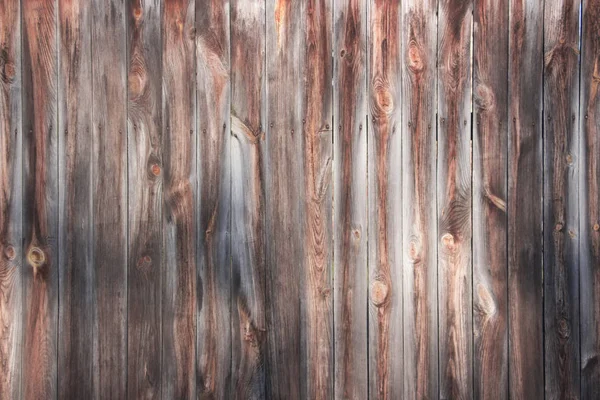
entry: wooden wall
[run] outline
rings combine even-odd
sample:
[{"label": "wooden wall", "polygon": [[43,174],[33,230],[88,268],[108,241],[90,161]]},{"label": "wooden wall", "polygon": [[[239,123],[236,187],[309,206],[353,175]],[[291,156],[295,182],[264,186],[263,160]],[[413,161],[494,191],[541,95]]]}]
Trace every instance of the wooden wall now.
[{"label": "wooden wall", "polygon": [[0,399],[576,399],[600,399],[600,0],[0,0]]}]

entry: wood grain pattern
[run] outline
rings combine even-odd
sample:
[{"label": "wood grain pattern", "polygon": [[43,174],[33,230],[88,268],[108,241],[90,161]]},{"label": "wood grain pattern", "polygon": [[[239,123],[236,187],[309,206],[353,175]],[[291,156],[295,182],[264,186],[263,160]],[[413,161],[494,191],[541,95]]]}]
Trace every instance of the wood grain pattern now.
[{"label": "wood grain pattern", "polygon": [[265,399],[266,318],[265,313],[265,275],[266,271],[265,256],[265,158],[266,146],[265,139],[266,117],[265,40],[265,3],[261,1],[236,0],[231,3],[231,131],[232,217],[231,221],[232,243],[232,304],[231,308],[232,344],[232,381],[235,399]]},{"label": "wood grain pattern", "polygon": [[197,294],[197,382],[198,398],[231,398],[231,336],[230,313],[231,271],[230,250],[230,178],[230,125],[229,2],[218,0],[196,0],[196,45],[198,153],[197,168],[199,187],[196,207],[198,211],[197,240],[198,273]]},{"label": "wood grain pattern", "polygon": [[600,108],[598,101],[598,92],[600,81],[600,0],[584,0],[583,5],[581,44],[582,54],[581,58],[580,105],[579,125],[581,133],[580,194],[580,295],[581,344],[581,399],[599,398],[600,390],[597,385],[600,380],[600,258]]},{"label": "wood grain pattern", "polygon": [[90,396],[98,385],[98,359],[95,351],[97,330],[94,259],[92,249],[93,226],[92,211],[92,108],[92,93],[91,32],[92,14],[85,2],[77,0],[60,0],[59,5],[59,77],[58,82],[59,188],[59,216],[60,220],[59,249],[59,288],[58,397],[77,399]]},{"label": "wood grain pattern", "polygon": [[162,110],[161,105],[162,55],[161,2],[157,0],[129,0],[127,6],[127,19],[128,115],[127,135],[128,197],[128,247],[127,350],[127,389],[129,398],[159,398],[161,394],[161,353],[155,350],[161,347],[161,275],[163,267],[162,240]]},{"label": "wood grain pattern", "polygon": [[395,171],[402,170],[401,129],[402,92],[401,53],[402,18],[399,2],[387,1],[371,1],[369,10],[370,30],[368,91],[370,98],[370,121],[368,138],[369,248],[368,252],[369,276],[369,392],[372,399],[403,398],[403,349],[403,302],[402,271],[404,267],[402,256],[402,176]]},{"label": "wood grain pattern", "polygon": [[437,176],[438,260],[439,364],[440,381],[439,398],[466,399],[472,397],[472,364],[473,360],[472,325],[472,297],[471,234],[472,226],[471,215],[472,209],[471,194],[472,190],[471,161],[471,67],[472,1],[443,0],[439,2],[438,35],[438,133]]},{"label": "wood grain pattern", "polygon": [[162,46],[163,90],[162,112],[163,116],[162,152],[164,167],[162,175],[163,183],[163,249],[162,302],[162,398],[196,398],[196,330],[197,324],[196,307],[197,303],[196,238],[197,161],[196,90],[195,0],[170,0],[164,2],[162,24],[163,35]]},{"label": "wood grain pattern", "polygon": [[404,176],[402,183],[403,206],[402,219],[402,246],[405,264],[403,268],[404,385],[403,398],[436,398],[438,394],[438,324],[437,281],[436,170],[436,62],[436,19],[437,1],[408,0],[402,3],[403,32],[402,39],[402,138],[402,169]]},{"label": "wood grain pattern", "polygon": [[490,399],[508,399],[508,376],[507,261],[507,216],[506,212],[507,190],[508,92],[508,41],[509,1],[476,0],[474,4],[473,53],[473,181],[472,215],[473,227],[473,378],[473,398]]},{"label": "wood grain pattern", "polygon": [[27,0],[22,2],[23,34],[23,101],[23,228],[25,257],[23,282],[24,288],[24,328],[22,366],[22,381],[25,398],[57,398],[57,324],[58,302],[58,175],[57,94],[57,3],[52,0]]},{"label": "wood grain pattern", "polygon": [[98,365],[98,396],[109,399],[121,399],[127,396],[127,276],[128,195],[127,168],[127,108],[126,5],[120,0],[93,0],[92,5],[93,21],[92,36],[93,94],[92,129],[93,151],[92,155],[93,219],[94,223],[93,244],[93,255],[95,263],[98,324],[97,339]]},{"label": "wood grain pattern", "polygon": [[367,293],[368,289],[367,258],[367,121],[367,87],[366,83],[367,51],[367,1],[352,0],[347,2],[334,2],[333,52],[334,68],[333,179],[334,197],[333,201],[334,221],[334,280],[335,374],[335,399],[364,399],[368,397],[369,380],[368,371],[364,367],[368,362]]},{"label": "wood grain pattern", "polygon": [[508,241],[509,263],[508,279],[509,355],[509,393],[511,398],[544,398],[543,340],[542,261],[542,125],[541,117],[542,99],[543,46],[543,1],[510,0],[509,39],[509,106],[508,213]]},{"label": "wood grain pattern", "polygon": [[12,399],[21,398],[21,363],[23,348],[23,284],[22,215],[23,211],[22,190],[22,113],[21,22],[21,7],[19,2],[5,0],[0,2],[0,361],[0,398]]},{"label": "wood grain pattern", "polygon": [[545,394],[547,399],[574,399],[580,397],[579,317],[579,228],[578,180],[579,140],[576,115],[579,111],[579,31],[579,1],[575,0],[546,2],[544,9],[544,206],[543,214],[544,236],[544,294]]}]

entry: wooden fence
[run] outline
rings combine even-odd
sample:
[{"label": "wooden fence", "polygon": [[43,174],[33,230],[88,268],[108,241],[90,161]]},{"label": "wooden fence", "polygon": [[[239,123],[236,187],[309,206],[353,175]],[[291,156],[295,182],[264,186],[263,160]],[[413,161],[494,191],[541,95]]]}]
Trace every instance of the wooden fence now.
[{"label": "wooden fence", "polygon": [[600,399],[600,0],[363,0],[0,0],[0,399],[198,399]]}]

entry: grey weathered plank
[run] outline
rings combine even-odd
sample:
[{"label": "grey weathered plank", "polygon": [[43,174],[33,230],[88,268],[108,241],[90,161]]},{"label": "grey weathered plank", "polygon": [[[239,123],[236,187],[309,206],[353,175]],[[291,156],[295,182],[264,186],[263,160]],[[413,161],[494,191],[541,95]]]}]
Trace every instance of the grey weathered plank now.
[{"label": "grey weathered plank", "polygon": [[127,367],[127,393],[129,398],[159,398],[161,394],[161,352],[156,350],[161,347],[161,275],[164,267],[162,249],[162,128],[162,63],[161,2],[157,0],[131,0],[126,3],[127,25],[127,90],[127,128],[128,230]]},{"label": "grey weathered plank", "polygon": [[22,122],[21,81],[22,77],[21,60],[21,10],[20,1],[4,0],[0,2],[0,36],[2,44],[2,56],[0,60],[0,327],[0,360],[0,398],[13,399],[21,398],[21,358],[23,350],[23,284],[22,215],[23,211],[22,198]]},{"label": "grey weathered plank", "polygon": [[583,7],[581,45],[581,65],[579,126],[581,131],[580,188],[580,288],[581,386],[581,399],[596,399],[600,394],[598,383],[600,379],[600,334],[598,330],[600,311],[600,146],[600,107],[598,101],[600,42],[600,0],[584,0]]},{"label": "grey weathered plank", "polygon": [[543,334],[542,267],[542,124],[541,116],[542,98],[543,44],[543,0],[511,0],[509,16],[509,106],[508,199],[507,203],[509,268],[508,274],[509,362],[509,393],[511,398],[544,398]]},{"label": "grey weathered plank", "polygon": [[265,164],[266,94],[265,63],[265,1],[234,0],[231,4],[231,131],[232,217],[231,221],[232,243],[232,381],[235,399],[265,399],[266,320],[265,315],[265,275],[266,271],[265,256]]},{"label": "grey weathered plank", "polygon": [[558,1],[546,1],[544,9],[544,206],[543,212],[544,238],[544,295],[545,393],[547,399],[574,399],[580,397],[579,303],[579,169],[577,165],[580,158],[577,114],[579,110],[579,0],[562,0]]},{"label": "grey weathered plank", "polygon": [[230,228],[230,123],[229,2],[220,0],[196,0],[196,46],[198,151],[197,170],[199,184],[197,202],[197,252],[198,264],[197,303],[198,322],[197,329],[197,389],[199,398],[229,398],[231,394],[231,332],[230,307],[231,295]]},{"label": "grey weathered plank", "polygon": [[164,267],[162,277],[162,398],[196,398],[196,307],[197,303],[196,238],[196,220],[197,212],[195,206],[197,197],[196,172],[197,152],[196,117],[195,20],[195,0],[170,0],[164,2],[162,22],[163,35],[162,46],[162,67],[163,81],[162,114],[163,128],[162,132],[163,184],[163,257]]},{"label": "grey weathered plank", "polygon": [[403,398],[436,398],[438,394],[438,316],[437,289],[436,162],[436,20],[437,0],[407,0],[402,3],[403,32],[402,39],[402,150],[402,194],[403,198],[402,227],[402,246],[405,263],[403,267],[404,387]]},{"label": "grey weathered plank", "polygon": [[58,175],[57,91],[57,2],[53,0],[24,0],[22,4],[23,55],[22,59],[23,138],[23,249],[25,253],[23,282],[24,308],[23,312],[24,328],[22,363],[22,382],[25,398],[57,398],[57,323],[58,301]]},{"label": "grey weathered plank", "polygon": [[334,136],[333,163],[334,260],[335,372],[335,398],[363,399],[368,397],[369,379],[366,366],[368,362],[368,329],[367,298],[368,294],[367,253],[367,94],[366,76],[367,60],[367,2],[358,0],[334,2],[333,50],[334,70],[333,90],[334,94],[334,117],[333,132]]},{"label": "grey weathered plank", "polygon": [[60,223],[59,246],[59,270],[58,397],[78,399],[89,397],[98,383],[98,361],[95,347],[97,330],[94,263],[92,249],[93,222],[92,217],[92,96],[91,30],[92,14],[84,1],[59,0],[59,59],[58,84],[59,186],[59,209]]},{"label": "grey weathered plank", "polygon": [[506,210],[507,188],[508,93],[508,1],[476,0],[474,4],[473,55],[473,194],[472,202],[473,240],[473,370],[474,398],[489,399],[506,399],[508,395],[508,370],[507,267],[507,219]]},{"label": "grey weathered plank", "polygon": [[369,332],[369,397],[376,399],[403,398],[403,388],[406,384],[403,374],[403,322],[403,277],[402,272],[404,265],[402,253],[402,175],[397,172],[403,170],[403,161],[401,143],[403,138],[401,121],[402,117],[402,29],[407,20],[403,18],[399,2],[387,1],[371,1],[369,9],[369,66],[368,79],[369,107],[368,144],[368,230],[369,300],[368,304]]},{"label": "grey weathered plank", "polygon": [[93,70],[92,85],[93,119],[92,134],[93,145],[92,149],[93,231],[93,256],[94,260],[97,314],[97,340],[93,350],[98,352],[98,384],[94,389],[96,395],[105,398],[125,398],[127,394],[126,382],[127,376],[127,218],[128,211],[127,206],[127,109],[126,6],[122,0],[93,0],[91,10],[93,15],[92,32],[92,60]]}]

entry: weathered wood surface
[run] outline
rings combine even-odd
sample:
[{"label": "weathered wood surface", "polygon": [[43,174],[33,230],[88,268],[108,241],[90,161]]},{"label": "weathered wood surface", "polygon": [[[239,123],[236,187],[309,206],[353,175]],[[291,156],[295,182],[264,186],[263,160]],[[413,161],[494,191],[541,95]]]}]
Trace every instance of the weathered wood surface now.
[{"label": "weathered wood surface", "polygon": [[346,2],[334,2],[333,20],[334,102],[333,144],[334,228],[333,232],[334,250],[334,275],[335,378],[334,398],[339,399],[363,399],[368,397],[368,371],[364,367],[368,363],[367,310],[367,238],[368,234],[367,215],[367,90],[366,79],[367,57],[367,5],[365,1],[354,0]]},{"label": "weathered wood surface", "polygon": [[545,370],[545,395],[547,399],[580,399],[579,268],[579,170],[577,166],[580,156],[578,120],[579,104],[579,53],[578,38],[579,0],[566,0],[546,3],[544,10],[544,150],[544,203],[543,218],[544,232],[543,251],[544,279],[543,296],[544,300]]},{"label": "weathered wood surface", "polygon": [[509,0],[475,0],[473,14],[473,124],[472,128],[473,164],[472,218],[473,232],[472,252],[473,256],[473,397],[484,399],[508,399],[508,374],[507,261],[507,199],[508,83],[508,40]]}]

